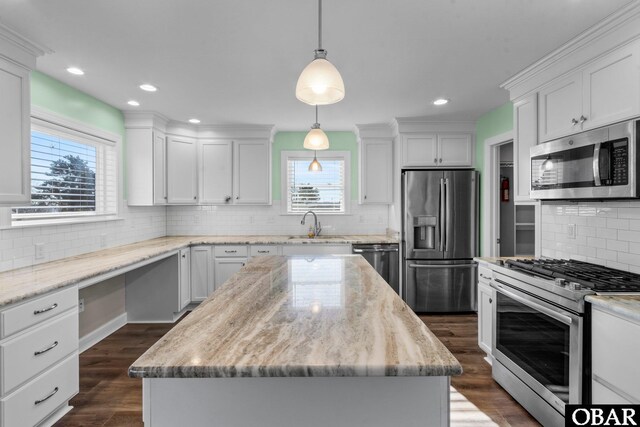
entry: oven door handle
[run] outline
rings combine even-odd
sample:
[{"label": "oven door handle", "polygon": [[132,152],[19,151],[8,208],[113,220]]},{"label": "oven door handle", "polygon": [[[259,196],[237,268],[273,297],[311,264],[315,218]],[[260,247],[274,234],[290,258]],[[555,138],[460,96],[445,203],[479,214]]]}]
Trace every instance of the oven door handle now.
[{"label": "oven door handle", "polygon": [[[520,303],[533,309],[539,311],[552,318],[565,324],[570,325],[573,323],[573,319],[570,317],[551,309],[536,303],[507,290],[503,286],[499,285],[493,285],[492,283],[492,287],[497,291],[515,300]],[[494,279],[494,281],[500,283],[504,285],[509,286],[506,282],[502,281],[499,279]]]},{"label": "oven door handle", "polygon": [[598,187],[602,185],[601,181],[600,172],[600,155],[601,143],[596,143],[594,147],[593,164],[594,184]]}]

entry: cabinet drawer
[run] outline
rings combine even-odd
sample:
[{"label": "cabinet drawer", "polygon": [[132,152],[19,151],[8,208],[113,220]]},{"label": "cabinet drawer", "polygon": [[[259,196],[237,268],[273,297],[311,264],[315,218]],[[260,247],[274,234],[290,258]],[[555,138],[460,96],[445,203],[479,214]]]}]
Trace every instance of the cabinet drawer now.
[{"label": "cabinet drawer", "polygon": [[73,355],[32,381],[9,396],[0,401],[0,427],[23,426],[32,426],[38,424],[60,406],[66,402],[78,392],[79,386],[79,374],[78,353]]},{"label": "cabinet drawer", "polygon": [[78,312],[74,310],[64,316],[47,321],[41,326],[17,337],[9,340],[0,345],[0,366],[2,367],[0,379],[0,391],[2,396],[16,388],[24,382],[45,370],[78,349]]},{"label": "cabinet drawer", "polygon": [[247,246],[243,245],[224,245],[220,246],[215,246],[214,251],[215,257],[246,257],[248,254]]},{"label": "cabinet drawer", "polygon": [[640,402],[640,373],[637,368],[637,356],[640,352],[640,325],[604,312],[594,307],[592,311],[592,371],[594,375],[613,385],[623,392],[636,400]]},{"label": "cabinet drawer", "polygon": [[278,245],[254,245],[250,247],[250,255],[253,256],[279,255]]},{"label": "cabinet drawer", "polygon": [[478,280],[484,283],[489,284],[491,280],[493,277],[493,273],[491,269],[480,264],[478,267]]},{"label": "cabinet drawer", "polygon": [[0,313],[0,340],[11,335],[57,315],[73,307],[77,307],[78,297],[78,288],[75,286],[63,290],[57,291],[29,301],[16,307],[5,310]]}]

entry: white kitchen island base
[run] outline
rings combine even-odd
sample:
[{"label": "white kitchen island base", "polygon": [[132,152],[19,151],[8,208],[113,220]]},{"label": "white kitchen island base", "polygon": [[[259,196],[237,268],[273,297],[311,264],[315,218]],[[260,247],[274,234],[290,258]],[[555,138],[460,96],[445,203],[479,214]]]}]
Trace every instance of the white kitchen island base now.
[{"label": "white kitchen island base", "polygon": [[406,427],[449,426],[449,376],[419,376],[414,377],[299,377],[247,378],[143,378],[143,419],[146,427],[183,426],[260,427],[378,427],[401,426]]}]

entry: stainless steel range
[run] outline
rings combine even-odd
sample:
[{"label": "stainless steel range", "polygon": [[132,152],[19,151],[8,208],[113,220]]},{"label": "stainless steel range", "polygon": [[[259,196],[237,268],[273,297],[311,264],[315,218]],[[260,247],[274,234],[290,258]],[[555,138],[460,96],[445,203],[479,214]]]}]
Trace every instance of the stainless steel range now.
[{"label": "stainless steel range", "polygon": [[590,345],[590,310],[585,305],[585,296],[591,294],[640,293],[640,275],[575,260],[536,259],[532,260],[508,260],[503,268],[495,269],[492,285],[496,291],[496,301],[494,305],[493,354],[495,361],[493,365],[493,378],[545,426],[564,425],[565,404],[589,403],[590,367],[589,351]]}]

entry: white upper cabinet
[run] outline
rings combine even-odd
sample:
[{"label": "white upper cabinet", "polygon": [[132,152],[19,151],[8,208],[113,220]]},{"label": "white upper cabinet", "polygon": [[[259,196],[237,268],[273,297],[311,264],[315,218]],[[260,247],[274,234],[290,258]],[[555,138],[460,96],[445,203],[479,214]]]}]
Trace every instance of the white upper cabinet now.
[{"label": "white upper cabinet", "polygon": [[15,33],[0,25],[0,128],[1,132],[0,145],[0,205],[8,206],[29,204],[31,194],[30,165],[30,113],[31,109],[30,88],[30,71],[36,67],[36,57],[44,53],[43,49],[22,38]]},{"label": "white upper cabinet", "polygon": [[360,204],[392,204],[393,164],[393,144],[391,138],[385,138],[375,139],[362,139],[360,146]]},{"label": "white upper cabinet", "polygon": [[167,189],[168,203],[173,204],[193,204],[197,203],[197,177],[196,158],[197,152],[195,139],[186,137],[171,136],[167,138]]},{"label": "white upper cabinet", "polygon": [[152,131],[153,145],[153,194],[154,204],[159,205],[166,204],[167,202],[166,163],[167,159],[166,154],[166,138],[164,133],[156,130]]},{"label": "white upper cabinet", "polygon": [[533,94],[515,102],[513,107],[514,111],[514,184],[514,202],[530,201],[531,176],[530,155],[530,148],[536,145],[537,141],[537,116],[538,112],[537,101],[537,94]]},{"label": "white upper cabinet", "polygon": [[471,136],[470,134],[438,134],[438,166],[447,167],[464,167],[472,165],[473,157],[473,148]]},{"label": "white upper cabinet", "polygon": [[402,144],[403,166],[411,166],[422,167],[429,166],[434,167],[438,165],[438,140],[436,134],[424,134],[420,135],[403,135],[402,140]]},{"label": "white upper cabinet", "polygon": [[471,167],[473,163],[473,142],[471,133],[440,133],[428,134],[406,134],[402,136],[402,167]]},{"label": "white upper cabinet", "polygon": [[251,140],[238,140],[234,141],[233,161],[234,169],[233,177],[234,199],[234,204],[270,204],[270,143],[266,140]]},{"label": "white upper cabinet", "polygon": [[200,140],[198,146],[198,150],[200,203],[205,204],[221,204],[232,203],[233,187],[232,188],[233,146],[233,141],[225,140]]},{"label": "white upper cabinet", "polygon": [[553,81],[541,89],[539,95],[539,141],[546,141],[610,124],[640,115],[640,42],[636,41],[620,48],[590,63],[568,76]]}]

